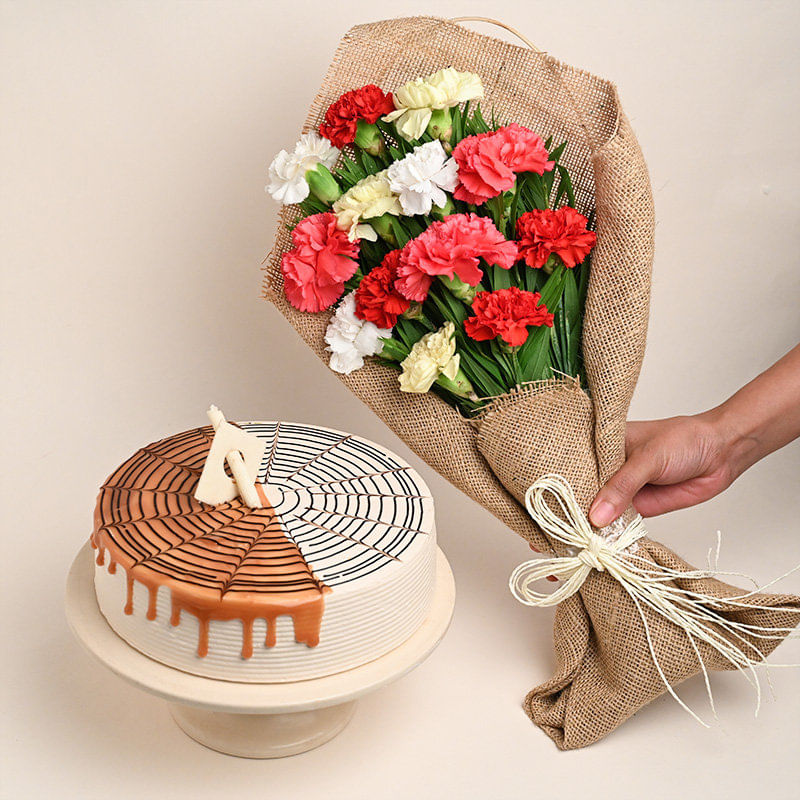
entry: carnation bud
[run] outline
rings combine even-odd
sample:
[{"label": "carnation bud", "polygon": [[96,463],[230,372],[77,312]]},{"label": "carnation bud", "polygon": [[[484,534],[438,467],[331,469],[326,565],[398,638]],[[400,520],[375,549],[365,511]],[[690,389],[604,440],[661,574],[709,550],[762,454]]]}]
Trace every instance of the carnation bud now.
[{"label": "carnation bud", "polygon": [[444,142],[449,143],[453,133],[451,112],[448,107],[443,109],[433,109],[426,131],[435,139],[437,138]]},{"label": "carnation bud", "polygon": [[380,156],[384,154],[385,150],[384,142],[381,133],[375,124],[371,124],[360,118],[357,123],[357,129],[354,141],[357,146],[366,152],[373,156]]},{"label": "carnation bud", "polygon": [[470,382],[461,369],[460,367],[453,380],[441,373],[435,382],[441,387],[458,396],[471,399],[475,397],[474,389]]},{"label": "carnation bud", "polygon": [[320,200],[327,205],[331,205],[342,194],[341,189],[331,172],[322,163],[318,163],[311,169],[306,172],[305,178],[311,192]]},{"label": "carnation bud", "polygon": [[378,217],[369,219],[368,222],[378,235],[393,248],[397,249],[398,243],[392,227],[392,215],[388,214],[384,214]]},{"label": "carnation bud", "polygon": [[412,301],[409,307],[402,315],[403,318],[408,319],[421,319],[423,316],[423,312],[422,303]]},{"label": "carnation bud", "polygon": [[442,220],[451,214],[455,212],[455,207],[451,197],[447,195],[444,207],[432,206],[431,215],[438,220]]},{"label": "carnation bud", "polygon": [[470,305],[477,294],[478,289],[465,282],[456,275],[452,279],[440,274],[439,279],[455,297]]}]

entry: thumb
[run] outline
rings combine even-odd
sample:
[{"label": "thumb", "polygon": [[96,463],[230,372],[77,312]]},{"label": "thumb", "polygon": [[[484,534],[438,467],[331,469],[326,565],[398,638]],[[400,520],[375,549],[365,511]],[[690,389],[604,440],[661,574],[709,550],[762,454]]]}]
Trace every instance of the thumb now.
[{"label": "thumb", "polygon": [[590,508],[589,515],[591,523],[598,528],[606,526],[616,519],[630,506],[634,496],[646,484],[658,474],[654,461],[640,453],[633,453],[616,474],[611,477],[597,495]]}]

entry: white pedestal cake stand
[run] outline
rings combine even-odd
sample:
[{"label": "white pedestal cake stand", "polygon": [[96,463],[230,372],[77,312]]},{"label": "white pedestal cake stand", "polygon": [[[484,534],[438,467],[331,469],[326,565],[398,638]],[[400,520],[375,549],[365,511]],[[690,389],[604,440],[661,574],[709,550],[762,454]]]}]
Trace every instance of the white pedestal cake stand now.
[{"label": "white pedestal cake stand", "polygon": [[154,661],[130,646],[111,629],[98,607],[94,587],[93,551],[87,543],[78,553],[69,572],[66,593],[66,614],[71,629],[86,649],[109,669],[135,686],[168,701],[173,718],[185,733],[203,745],[227,754],[251,758],[275,758],[304,752],[327,742],[343,730],[351,718],[358,698],[402,676],[423,661],[442,639],[450,623],[455,601],[455,588],[452,572],[442,551],[438,549],[435,593],[429,617],[406,642],[379,659],[340,674],[291,683],[237,683],[192,675]]}]

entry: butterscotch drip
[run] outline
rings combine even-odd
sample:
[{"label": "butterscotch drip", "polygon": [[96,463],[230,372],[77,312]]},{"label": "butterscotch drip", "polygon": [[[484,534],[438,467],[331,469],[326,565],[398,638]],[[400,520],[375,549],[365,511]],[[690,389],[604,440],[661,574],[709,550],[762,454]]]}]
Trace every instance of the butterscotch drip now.
[{"label": "butterscotch drip", "polygon": [[126,572],[126,614],[134,614],[134,581],[138,581],[148,589],[147,620],[157,619],[157,593],[163,585],[171,591],[170,624],[179,625],[183,610],[197,618],[199,630],[197,652],[201,658],[208,654],[210,621],[240,620],[242,625],[242,659],[253,655],[253,625],[256,618],[267,621],[266,648],[276,645],[276,618],[287,614],[293,621],[296,642],[317,646],[326,593],[331,590],[315,577],[299,549],[286,535],[277,516],[258,485],[263,508],[251,509],[238,500],[216,506],[200,503],[192,497],[214,434],[210,426],[170,437],[138,451],[111,475],[99,492],[91,543],[97,551],[96,564],[103,566],[108,554],[108,571],[113,573],[119,563]]}]

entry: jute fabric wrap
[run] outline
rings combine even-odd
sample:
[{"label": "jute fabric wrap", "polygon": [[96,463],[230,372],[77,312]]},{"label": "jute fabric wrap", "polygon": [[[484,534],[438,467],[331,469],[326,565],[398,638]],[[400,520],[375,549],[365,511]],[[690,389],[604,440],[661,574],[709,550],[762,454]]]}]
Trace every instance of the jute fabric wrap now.
[{"label": "jute fabric wrap", "polygon": [[[486,91],[485,109],[494,107],[497,120],[523,124],[555,142],[569,141],[562,161],[570,171],[580,212],[595,210],[598,234],[588,289],[582,345],[588,381],[588,395],[573,378],[531,384],[490,402],[478,419],[467,420],[437,396],[400,393],[396,372],[373,361],[341,380],[428,464],[544,553],[556,550],[523,508],[526,488],[545,473],[561,473],[571,484],[585,512],[600,485],[623,464],[626,417],[643,358],[647,328],[654,239],[654,212],[647,168],[613,84],[558,62],[550,56],[483,35],[441,18],[415,16],[355,26],[343,37],[302,130],[316,129],[329,105],[343,92],[372,82],[388,90],[447,66],[480,74]],[[528,715],[564,750],[586,746],[606,735],[666,689],[652,661],[640,616],[630,599],[608,574],[593,572],[581,590],[557,608],[554,635],[558,666],[555,677],[530,692],[523,703]],[[292,243],[286,225],[296,220],[298,211],[292,206],[280,212],[274,247],[266,261],[264,292],[326,363],[324,336],[330,313],[299,313],[285,299],[279,262]],[[700,665],[684,634],[674,625],[646,611],[659,662],[673,686],[698,672]],[[731,618],[771,627],[795,625],[797,614],[730,609]],[[680,570],[691,568],[663,545],[644,539],[636,553]],[[687,581],[685,585],[720,597],[742,592],[710,579]],[[771,596],[771,605],[797,608],[800,597]],[[731,666],[701,647],[708,668],[725,669]],[[761,641],[757,644],[766,655],[777,642]]]}]

